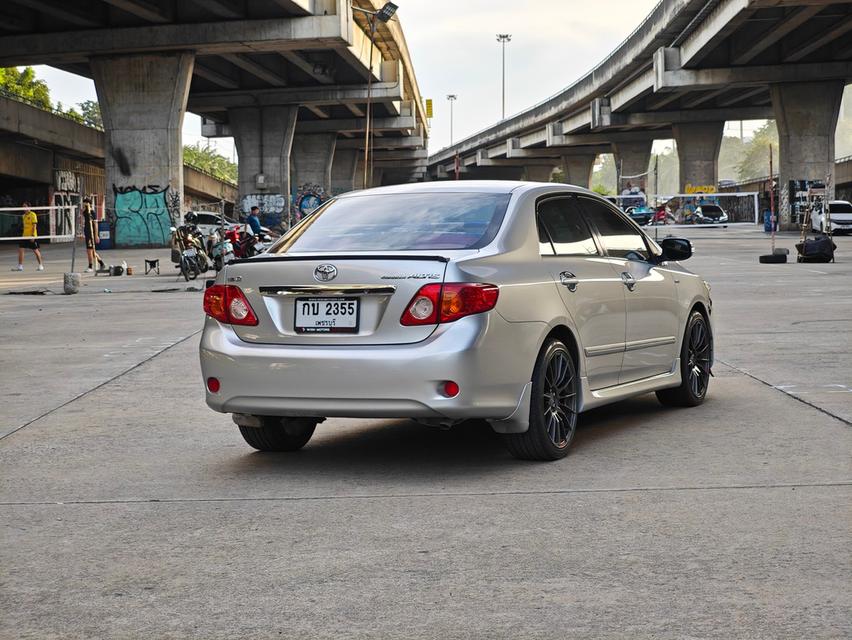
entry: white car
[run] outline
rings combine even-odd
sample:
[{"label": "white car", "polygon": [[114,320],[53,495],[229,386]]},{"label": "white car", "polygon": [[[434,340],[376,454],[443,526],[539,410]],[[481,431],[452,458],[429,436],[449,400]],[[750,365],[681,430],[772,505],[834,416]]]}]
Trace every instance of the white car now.
[{"label": "white car", "polygon": [[291,451],[304,446],[325,417],[409,418],[445,427],[467,419],[487,419],[517,457],[549,461],[564,456],[574,435],[579,412],[655,390],[662,403],[693,407],[704,401],[714,356],[709,285],[679,264],[693,253],[688,239],[666,237],[659,246],[618,209],[594,193],[567,185],[492,181],[462,181],[404,185],[354,192],[331,199],[279,240],[266,254],[228,264],[204,294],[206,320],[199,351],[209,407],[232,415],[249,445],[264,451]]},{"label": "white car", "polygon": [[[852,232],[852,203],[841,200],[834,200],[829,203],[829,216],[832,233],[843,232]],[[825,213],[821,211],[812,216],[811,226],[813,231],[824,233],[828,232]]]}]

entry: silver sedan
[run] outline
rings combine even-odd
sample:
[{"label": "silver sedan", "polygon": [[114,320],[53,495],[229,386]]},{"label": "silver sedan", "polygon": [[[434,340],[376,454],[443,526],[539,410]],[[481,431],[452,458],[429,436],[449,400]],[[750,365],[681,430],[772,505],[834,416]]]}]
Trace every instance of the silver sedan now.
[{"label": "silver sedan", "polygon": [[206,320],[199,351],[209,407],[231,415],[248,444],[263,451],[293,451],[307,444],[317,424],[328,417],[409,418],[431,425],[449,426],[468,419],[486,419],[504,438],[510,452],[520,458],[550,460],[564,457],[575,434],[578,413],[651,391],[666,405],[696,406],[706,397],[713,358],[712,307],[708,284],[679,264],[693,253],[689,240],[668,237],[658,245],[618,209],[594,193],[570,185],[490,181],[463,181],[394,186],[351,193],[329,201],[279,240],[265,255],[228,264],[204,294]]}]

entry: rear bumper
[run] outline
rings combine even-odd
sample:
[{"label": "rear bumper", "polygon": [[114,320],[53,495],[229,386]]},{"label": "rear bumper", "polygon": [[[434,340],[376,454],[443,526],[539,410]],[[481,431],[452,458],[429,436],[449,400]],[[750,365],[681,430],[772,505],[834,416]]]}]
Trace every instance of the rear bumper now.
[{"label": "rear bumper", "polygon": [[[219,412],[261,415],[335,417],[401,417],[443,419],[485,418],[499,420],[510,416],[518,407],[526,383],[530,380],[543,323],[509,323],[494,312],[468,317],[440,327],[426,340],[415,344],[359,346],[296,346],[248,343],[239,339],[231,327],[207,317],[200,345],[201,366],[204,378],[217,377],[222,385],[218,393],[205,392],[208,406]],[[461,390],[456,398],[445,398],[438,389],[447,379],[457,382]]]}]

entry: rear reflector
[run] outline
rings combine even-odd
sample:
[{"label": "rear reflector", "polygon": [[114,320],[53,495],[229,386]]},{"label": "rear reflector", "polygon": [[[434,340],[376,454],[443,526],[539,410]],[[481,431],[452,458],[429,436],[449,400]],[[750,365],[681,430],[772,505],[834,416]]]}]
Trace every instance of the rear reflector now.
[{"label": "rear reflector", "polygon": [[442,391],[445,396],[449,398],[452,398],[458,395],[460,391],[460,387],[456,382],[452,381],[445,381],[442,386]]},{"label": "rear reflector", "polygon": [[424,285],[414,296],[408,305],[400,320],[401,324],[405,326],[425,325],[452,322],[466,316],[489,311],[495,307],[499,294],[499,288],[495,285],[480,283],[447,283],[442,285],[436,284]]},{"label": "rear reflector", "polygon": [[220,382],[216,377],[211,377],[207,379],[207,386],[208,390],[212,393],[218,393],[220,389]]},{"label": "rear reflector", "polygon": [[258,321],[249,302],[240,288],[234,285],[225,285],[217,284],[205,289],[203,305],[205,313],[220,322],[228,324],[239,325],[256,326]]}]

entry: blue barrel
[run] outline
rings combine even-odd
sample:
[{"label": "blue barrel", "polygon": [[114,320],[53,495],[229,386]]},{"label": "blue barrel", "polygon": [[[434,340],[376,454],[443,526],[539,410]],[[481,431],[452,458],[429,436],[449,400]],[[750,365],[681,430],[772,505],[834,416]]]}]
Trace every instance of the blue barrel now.
[{"label": "blue barrel", "polygon": [[110,224],[108,220],[103,220],[98,223],[98,233],[99,241],[96,245],[97,250],[107,250],[113,248],[113,242],[111,236]]}]

